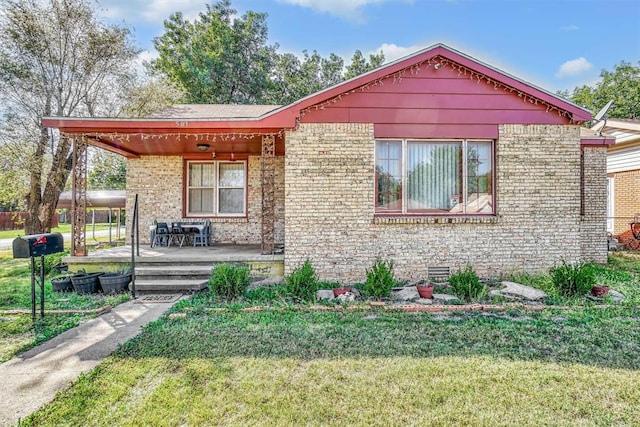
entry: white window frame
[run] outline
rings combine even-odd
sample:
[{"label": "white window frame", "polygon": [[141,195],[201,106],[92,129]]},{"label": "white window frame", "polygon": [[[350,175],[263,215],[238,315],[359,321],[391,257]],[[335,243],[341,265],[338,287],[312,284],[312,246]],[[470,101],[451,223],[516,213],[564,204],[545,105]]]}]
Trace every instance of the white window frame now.
[{"label": "white window frame", "polygon": [[[196,160],[191,161],[187,161],[185,182],[186,196],[185,212],[187,217],[247,217],[247,194],[248,188],[247,165],[247,161],[230,161],[214,160],[210,161]],[[240,187],[224,187],[219,185],[220,164],[238,164],[240,162],[243,166],[244,182],[242,187],[243,191],[243,213],[220,213],[219,208],[220,189],[232,189]],[[189,208],[190,206],[190,190],[200,188],[213,188],[213,212],[208,213],[196,212],[190,212]],[[192,187],[190,184],[190,167],[195,164],[214,164],[214,182],[212,187]]]},{"label": "white window frame", "polygon": [[[496,208],[495,204],[496,197],[495,193],[496,163],[495,153],[496,141],[489,139],[447,139],[391,138],[374,139],[374,214],[380,216],[492,216],[496,216]],[[460,203],[464,202],[462,206],[463,210],[459,213],[447,212],[409,212],[408,205],[408,145],[415,142],[440,143],[460,143],[462,152],[462,177],[462,191]],[[377,204],[378,193],[376,176],[376,168],[377,162],[376,149],[377,143],[386,141],[395,142],[401,142],[401,212],[393,211],[378,210]],[[467,206],[466,198],[468,191],[468,145],[476,143],[491,143],[491,161],[492,183],[491,187],[492,207],[492,213],[466,212]]]}]

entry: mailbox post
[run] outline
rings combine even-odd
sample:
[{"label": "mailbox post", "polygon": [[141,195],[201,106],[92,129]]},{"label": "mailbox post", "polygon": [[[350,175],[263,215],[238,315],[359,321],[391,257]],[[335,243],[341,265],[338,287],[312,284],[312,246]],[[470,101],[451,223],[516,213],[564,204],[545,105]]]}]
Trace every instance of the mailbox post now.
[{"label": "mailbox post", "polygon": [[32,318],[35,322],[36,314],[36,297],[35,293],[36,283],[36,265],[35,261],[36,257],[40,257],[39,274],[40,300],[40,315],[44,318],[44,255],[59,253],[64,251],[63,236],[59,233],[46,233],[48,234],[29,235],[21,237],[17,237],[13,242],[13,258],[30,258],[31,268],[31,288]]}]

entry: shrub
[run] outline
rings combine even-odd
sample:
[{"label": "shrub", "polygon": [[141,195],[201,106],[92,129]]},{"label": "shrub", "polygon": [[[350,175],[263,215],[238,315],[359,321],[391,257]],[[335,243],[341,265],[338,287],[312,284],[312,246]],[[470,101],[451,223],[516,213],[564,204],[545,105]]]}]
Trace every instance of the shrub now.
[{"label": "shrub", "polygon": [[487,294],[487,289],[484,284],[480,283],[479,278],[471,265],[467,265],[464,270],[460,270],[449,277],[449,284],[457,297],[467,302],[483,298]]},{"label": "shrub", "polygon": [[394,278],[393,271],[394,264],[392,260],[388,261],[384,261],[379,257],[377,257],[371,269],[367,271],[367,275],[366,280],[361,289],[367,294],[375,298],[386,297],[390,295],[391,290],[397,283],[396,279]]},{"label": "shrub", "polygon": [[318,287],[318,278],[314,269],[309,260],[307,259],[302,266],[294,270],[284,278],[285,284],[285,292],[289,295],[300,300],[309,301],[313,300]]},{"label": "shrub", "polygon": [[593,265],[580,262],[576,265],[569,264],[563,259],[562,265],[552,268],[550,271],[552,281],[555,287],[560,294],[567,297],[571,297],[584,294],[588,292],[596,282],[595,269]]},{"label": "shrub", "polygon": [[229,301],[237,298],[243,296],[249,284],[249,271],[247,267],[239,267],[224,263],[215,266],[211,274],[209,281],[209,289],[213,292],[220,298],[226,301]]}]

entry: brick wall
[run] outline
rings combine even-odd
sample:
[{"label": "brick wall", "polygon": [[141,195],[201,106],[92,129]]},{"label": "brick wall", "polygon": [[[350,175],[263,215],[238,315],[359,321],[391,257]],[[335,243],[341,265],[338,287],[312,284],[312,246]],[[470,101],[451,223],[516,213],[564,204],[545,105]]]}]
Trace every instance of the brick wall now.
[{"label": "brick wall", "polygon": [[[137,159],[129,159],[127,167],[127,212],[133,212],[134,195],[138,193],[140,234],[141,243],[149,244],[148,226],[155,220],[179,220],[183,218],[183,172],[184,162],[181,156],[145,156]],[[260,157],[252,156],[248,162],[248,218],[209,218],[212,222],[213,240],[218,243],[261,244],[261,197]],[[276,162],[276,189],[275,230],[276,244],[282,244],[284,240],[284,159],[280,156]],[[131,215],[127,215],[127,231],[131,226]],[[131,235],[127,233],[127,244]]]},{"label": "brick wall", "polygon": [[[454,271],[470,262],[481,275],[492,276],[517,271],[542,272],[564,259],[575,262],[587,248],[587,239],[581,239],[580,194],[580,159],[579,128],[575,126],[545,125],[500,125],[496,150],[496,168],[497,214],[495,218],[445,219],[422,218],[414,219],[374,219],[374,141],[373,124],[301,124],[298,130],[287,133],[287,152],[285,166],[285,271],[289,272],[309,258],[323,279],[353,282],[364,280],[366,270],[378,256],[395,261],[397,276],[402,279],[416,279],[426,277],[428,266],[448,266]],[[599,249],[590,254],[595,258],[602,259]],[[599,155],[594,155],[595,164],[599,167]],[[601,188],[595,179],[593,187]]]},{"label": "brick wall", "polygon": [[583,215],[581,223],[581,255],[583,260],[603,263],[607,261],[606,223],[607,211],[607,190],[606,159],[607,153],[605,147],[585,147],[583,151],[584,175],[583,192],[584,196]]},{"label": "brick wall", "polygon": [[620,234],[629,230],[629,224],[634,218],[635,214],[640,212],[640,170],[634,170],[632,171],[618,172],[614,174],[614,205],[615,213],[614,234]]}]

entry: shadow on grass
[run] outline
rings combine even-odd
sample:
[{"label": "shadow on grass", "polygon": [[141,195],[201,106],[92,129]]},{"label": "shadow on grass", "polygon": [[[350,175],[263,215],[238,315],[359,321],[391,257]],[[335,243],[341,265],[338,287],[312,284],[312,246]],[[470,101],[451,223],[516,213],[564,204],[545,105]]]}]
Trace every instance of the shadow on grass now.
[{"label": "shadow on grass", "polygon": [[249,357],[260,358],[298,358],[304,360],[323,358],[392,357],[489,356],[516,360],[582,364],[594,366],[637,370],[640,366],[640,331],[637,311],[615,310],[589,310],[566,313],[515,313],[511,315],[479,313],[451,314],[412,314],[381,311],[336,312],[267,311],[250,313],[231,311],[208,314],[202,311],[189,313],[185,318],[170,319],[164,318],[148,326],[143,333],[120,348],[116,356],[127,358],[163,357],[176,359],[195,358]]}]

